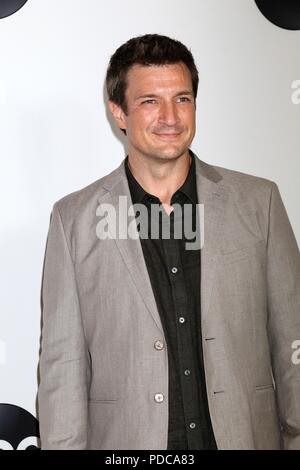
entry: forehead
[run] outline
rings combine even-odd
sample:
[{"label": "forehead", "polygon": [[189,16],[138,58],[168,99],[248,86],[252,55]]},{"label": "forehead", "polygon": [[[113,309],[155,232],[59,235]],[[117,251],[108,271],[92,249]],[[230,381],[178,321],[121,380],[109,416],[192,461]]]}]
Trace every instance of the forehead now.
[{"label": "forehead", "polygon": [[190,88],[192,91],[192,83],[190,71],[185,64],[180,62],[175,64],[155,65],[147,66],[136,64],[129,69],[127,76],[127,93],[143,91],[145,89],[159,88],[164,89],[164,88],[179,87]]}]

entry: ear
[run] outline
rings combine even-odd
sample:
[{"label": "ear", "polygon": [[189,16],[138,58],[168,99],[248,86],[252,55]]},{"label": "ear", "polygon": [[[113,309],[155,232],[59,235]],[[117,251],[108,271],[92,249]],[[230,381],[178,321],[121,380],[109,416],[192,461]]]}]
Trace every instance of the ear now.
[{"label": "ear", "polygon": [[121,129],[122,129],[126,130],[127,126],[126,125],[126,119],[125,114],[119,105],[109,100],[108,103],[109,108],[116,122],[117,126]]}]

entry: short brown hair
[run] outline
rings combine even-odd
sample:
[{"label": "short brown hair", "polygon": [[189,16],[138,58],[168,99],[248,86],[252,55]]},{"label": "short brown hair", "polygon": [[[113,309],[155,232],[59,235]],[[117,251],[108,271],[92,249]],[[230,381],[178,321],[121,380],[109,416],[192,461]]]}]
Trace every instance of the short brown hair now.
[{"label": "short brown hair", "polygon": [[180,41],[164,36],[156,34],[148,34],[142,36],[136,37],[129,40],[118,48],[111,57],[106,76],[106,86],[109,99],[110,100],[120,106],[124,113],[127,114],[127,105],[125,96],[127,85],[127,74],[129,70],[133,65],[138,64],[145,66],[175,64],[181,62],[185,64],[191,73],[191,77],[194,97],[196,100],[199,79],[197,69],[191,52]]}]

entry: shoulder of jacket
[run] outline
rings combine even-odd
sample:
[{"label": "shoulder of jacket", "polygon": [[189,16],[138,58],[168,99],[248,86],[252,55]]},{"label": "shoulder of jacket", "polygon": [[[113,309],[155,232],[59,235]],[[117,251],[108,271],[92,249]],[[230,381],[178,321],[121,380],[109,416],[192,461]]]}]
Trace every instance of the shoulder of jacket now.
[{"label": "shoulder of jacket", "polygon": [[214,171],[218,173],[221,177],[222,184],[232,193],[233,193],[238,197],[242,196],[243,198],[252,196],[256,195],[268,198],[270,195],[274,186],[277,186],[275,182],[267,178],[235,170],[230,169],[215,165],[211,165]]},{"label": "shoulder of jacket", "polygon": [[108,192],[107,188],[112,187],[124,176],[121,169],[122,163],[119,167],[88,185],[78,190],[68,194],[56,201],[53,207],[56,207],[63,218],[75,218],[76,216],[90,207],[95,205],[100,198]]}]

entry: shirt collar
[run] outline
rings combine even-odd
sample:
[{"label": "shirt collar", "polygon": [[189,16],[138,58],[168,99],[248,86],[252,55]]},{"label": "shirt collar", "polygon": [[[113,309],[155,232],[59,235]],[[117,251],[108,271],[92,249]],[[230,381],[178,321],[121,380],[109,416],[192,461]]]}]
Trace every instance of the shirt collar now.
[{"label": "shirt collar", "polygon": [[[197,203],[197,188],[196,183],[195,160],[195,156],[191,150],[189,150],[191,158],[191,162],[188,174],[183,184],[172,196],[171,202],[176,202],[176,196],[181,193],[187,196],[192,203]],[[129,167],[128,162],[128,156],[126,156],[125,163],[125,168],[132,199],[133,204],[140,203],[142,202],[145,196],[151,197],[158,202],[158,198],[153,195],[148,193],[138,182],[134,177]]]}]

